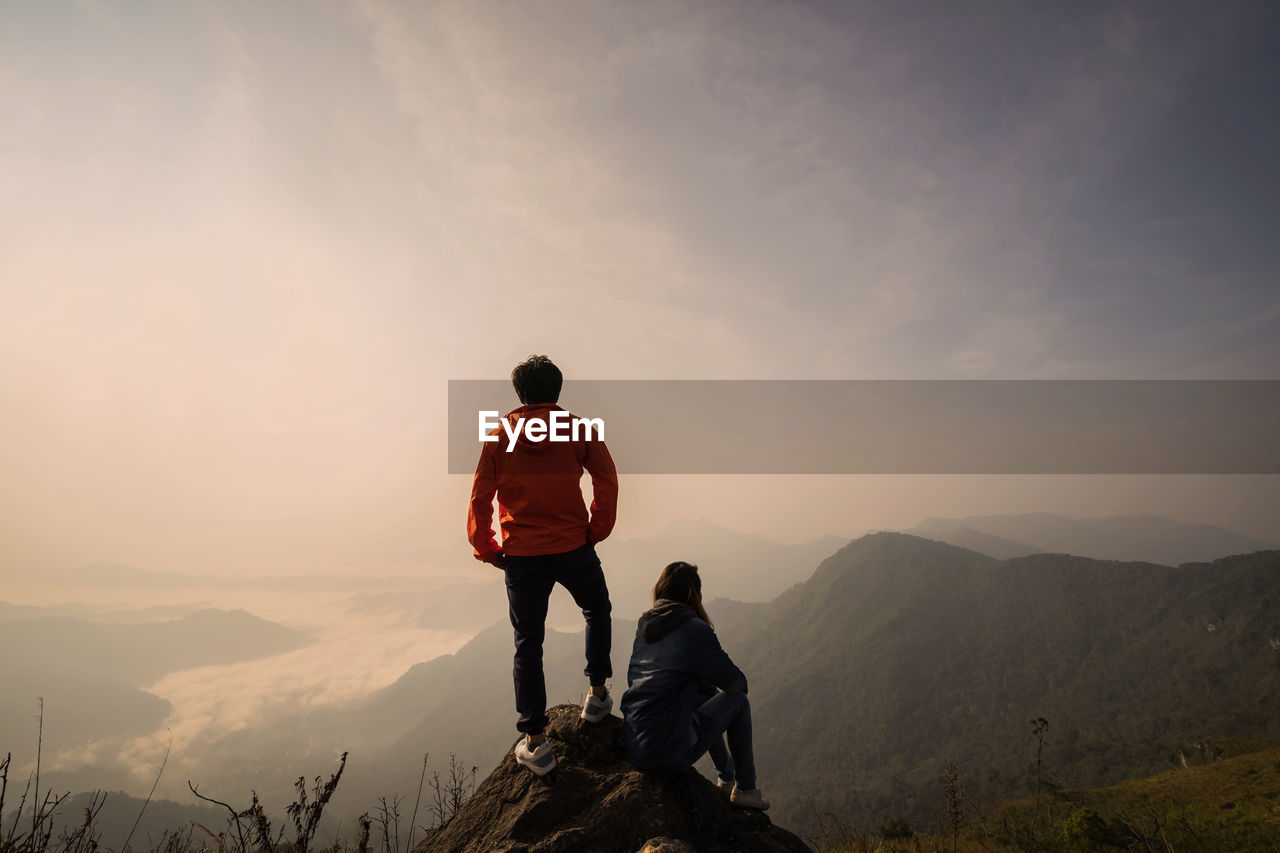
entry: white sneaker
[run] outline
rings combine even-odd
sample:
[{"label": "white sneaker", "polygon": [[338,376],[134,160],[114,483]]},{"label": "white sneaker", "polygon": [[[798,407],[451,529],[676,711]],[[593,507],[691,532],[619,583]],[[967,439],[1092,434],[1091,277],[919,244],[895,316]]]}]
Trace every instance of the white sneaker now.
[{"label": "white sneaker", "polygon": [[581,719],[593,723],[598,723],[610,714],[614,704],[611,694],[606,694],[604,698],[597,697],[589,691],[582,707]]},{"label": "white sneaker", "polygon": [[730,801],[733,806],[744,809],[767,810],[771,804],[766,800],[758,788],[748,791],[744,791],[735,786],[730,797]]},{"label": "white sneaker", "polygon": [[515,757],[518,763],[526,767],[539,776],[544,776],[556,767],[557,762],[549,742],[545,740],[534,748],[530,749],[527,736],[515,746]]}]

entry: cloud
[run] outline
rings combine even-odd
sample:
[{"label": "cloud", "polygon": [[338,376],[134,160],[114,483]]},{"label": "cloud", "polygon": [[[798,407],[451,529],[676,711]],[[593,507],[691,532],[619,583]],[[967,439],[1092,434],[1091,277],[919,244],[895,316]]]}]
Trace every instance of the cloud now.
[{"label": "cloud", "polygon": [[[156,731],[137,738],[111,738],[49,750],[49,768],[70,772],[86,765],[126,766],[139,786],[153,779],[159,758],[172,738],[173,748],[167,773],[169,790],[183,791],[183,780],[211,772],[217,740],[247,729],[264,730],[283,720],[301,720],[314,711],[349,706],[392,683],[414,665],[457,650],[470,636],[469,632],[418,628],[415,613],[366,612],[346,605],[347,593],[312,593],[296,588],[286,593],[254,592],[255,609],[289,625],[308,630],[313,642],[294,651],[257,660],[178,671],[165,676],[145,689],[173,704],[173,710]],[[244,594],[225,590],[215,594],[230,601]],[[181,592],[169,590],[170,601]]]},{"label": "cloud", "polygon": [[113,4],[5,7],[0,36],[0,107],[16,130],[2,138],[0,290],[0,463],[23,473],[0,486],[0,529],[9,563],[120,561],[156,569],[245,572],[412,560],[457,536],[454,520],[466,486],[443,482],[441,411],[446,379],[502,377],[523,354],[550,351],[571,375],[587,378],[861,378],[1265,375],[1275,362],[1274,306],[1271,165],[1261,165],[1273,99],[1257,9],[1131,4],[942,6],[805,3],[407,4],[337,1],[306,6],[168,4],[152,13]]}]

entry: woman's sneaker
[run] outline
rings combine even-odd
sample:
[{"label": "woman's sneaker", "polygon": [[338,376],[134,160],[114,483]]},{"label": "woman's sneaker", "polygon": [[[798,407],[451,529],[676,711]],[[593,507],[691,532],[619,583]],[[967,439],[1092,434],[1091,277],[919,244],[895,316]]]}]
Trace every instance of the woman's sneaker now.
[{"label": "woman's sneaker", "polygon": [[613,707],[613,699],[608,693],[602,698],[596,696],[589,691],[582,707],[581,719],[593,723],[598,723],[610,714]]},{"label": "woman's sneaker", "polygon": [[527,736],[515,746],[515,757],[518,763],[528,768],[538,776],[543,776],[555,768],[557,763],[549,742],[545,740],[531,750],[528,744]]},{"label": "woman's sneaker", "polygon": [[734,782],[727,782],[717,778],[715,785],[716,789],[726,800],[730,800],[734,786]]},{"label": "woman's sneaker", "polygon": [[765,799],[758,788],[748,791],[744,791],[735,786],[730,797],[730,803],[734,806],[745,809],[766,810],[770,807],[770,803]]}]

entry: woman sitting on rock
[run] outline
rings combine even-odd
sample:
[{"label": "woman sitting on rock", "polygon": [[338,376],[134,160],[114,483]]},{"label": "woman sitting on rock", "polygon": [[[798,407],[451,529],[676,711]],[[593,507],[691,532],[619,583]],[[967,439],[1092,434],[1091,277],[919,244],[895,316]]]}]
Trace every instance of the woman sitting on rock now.
[{"label": "woman sitting on rock", "polygon": [[654,606],[640,616],[628,672],[628,688],[620,700],[628,758],[642,770],[668,772],[687,768],[708,752],[718,772],[717,788],[737,807],[765,810],[770,806],[756,786],[746,677],[722,649],[702,603],[701,582],[696,565],[676,561],[663,569],[653,590]]}]

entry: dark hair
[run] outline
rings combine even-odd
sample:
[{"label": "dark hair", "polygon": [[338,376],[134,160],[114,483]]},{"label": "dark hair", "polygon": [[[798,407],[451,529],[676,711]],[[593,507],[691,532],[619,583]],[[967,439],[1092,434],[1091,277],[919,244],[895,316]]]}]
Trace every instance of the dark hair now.
[{"label": "dark hair", "polygon": [[511,380],[520,402],[525,405],[557,402],[560,394],[563,378],[560,370],[546,355],[532,355],[525,361],[517,365],[512,371]]},{"label": "dark hair", "polygon": [[711,621],[702,603],[701,580],[696,565],[681,561],[677,561],[666,566],[662,571],[653,589],[653,601],[664,599],[686,604],[694,610],[698,618],[712,625]]}]

